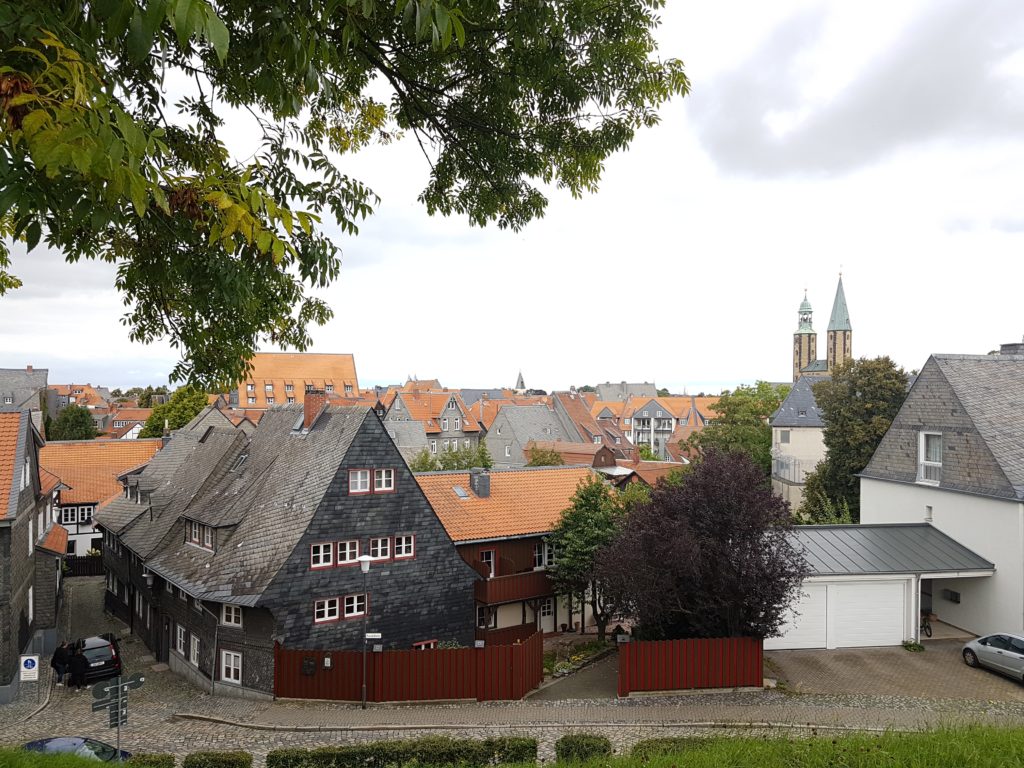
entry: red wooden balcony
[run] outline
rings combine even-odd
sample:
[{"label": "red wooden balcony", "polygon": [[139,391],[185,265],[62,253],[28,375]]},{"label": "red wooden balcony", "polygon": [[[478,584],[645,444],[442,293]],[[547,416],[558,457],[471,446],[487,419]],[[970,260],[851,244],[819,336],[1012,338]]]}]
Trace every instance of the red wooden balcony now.
[{"label": "red wooden balcony", "polygon": [[475,582],[475,598],[479,602],[491,605],[526,600],[548,597],[553,595],[553,587],[546,571],[541,570],[496,577]]}]

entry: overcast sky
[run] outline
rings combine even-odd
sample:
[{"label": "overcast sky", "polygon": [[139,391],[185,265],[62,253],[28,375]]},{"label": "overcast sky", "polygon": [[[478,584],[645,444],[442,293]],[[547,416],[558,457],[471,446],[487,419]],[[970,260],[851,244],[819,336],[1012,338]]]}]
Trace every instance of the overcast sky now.
[{"label": "overcast sky", "polygon": [[[933,352],[982,353],[1024,336],[1021,253],[1024,228],[1024,4],[1010,0],[863,0],[859,3],[782,0],[671,0],[659,32],[662,54],[683,59],[694,92],[663,107],[661,125],[640,134],[629,151],[610,159],[599,193],[578,201],[553,191],[546,217],[518,233],[472,228],[464,220],[429,218],[416,199],[429,170],[412,142],[367,151],[349,160],[347,168],[381,195],[382,203],[357,237],[340,239],[345,255],[341,278],[325,295],[337,314],[332,324],[313,330],[314,351],[354,353],[361,385],[402,381],[408,374],[462,387],[512,386],[520,369],[528,386],[550,390],[607,380],[652,380],[675,391],[713,391],[760,379],[788,381],[798,306],[807,288],[821,352],[838,275],[842,269],[857,356],[889,355],[908,369],[919,368]],[[0,300],[0,367],[49,367],[51,383],[88,382],[114,387],[163,383],[176,358],[169,346],[132,344],[119,320],[124,311],[108,265],[64,265],[58,257],[16,252],[14,270],[27,285]]]}]

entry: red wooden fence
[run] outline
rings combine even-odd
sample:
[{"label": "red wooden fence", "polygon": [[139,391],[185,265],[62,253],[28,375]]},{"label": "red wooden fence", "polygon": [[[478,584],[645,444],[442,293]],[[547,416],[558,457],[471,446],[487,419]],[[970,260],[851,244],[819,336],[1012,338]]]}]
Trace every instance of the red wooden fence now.
[{"label": "red wooden fence", "polygon": [[619,644],[618,694],[623,697],[634,691],[646,691],[763,686],[763,670],[762,639],[741,637],[736,638],[671,640],[667,641],[638,641]]},{"label": "red wooden fence", "polygon": [[[392,650],[367,654],[367,699],[374,702],[455,699],[499,700],[520,699],[543,680],[543,635],[536,632],[523,642],[512,645],[488,645],[482,649]],[[275,645],[275,695],[279,697],[357,701],[361,698],[362,672],[362,651],[292,650]]]},{"label": "red wooden fence", "polygon": [[490,629],[476,628],[476,640],[483,640],[490,645],[512,645],[518,642],[522,642],[538,631],[535,623],[528,623],[515,625],[499,629]]}]

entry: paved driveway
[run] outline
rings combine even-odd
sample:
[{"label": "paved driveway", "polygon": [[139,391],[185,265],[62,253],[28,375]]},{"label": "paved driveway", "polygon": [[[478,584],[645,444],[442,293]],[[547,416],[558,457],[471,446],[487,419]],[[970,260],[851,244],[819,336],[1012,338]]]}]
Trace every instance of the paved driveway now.
[{"label": "paved driveway", "polygon": [[908,652],[901,647],[860,649],[772,651],[766,654],[766,676],[775,676],[790,690],[799,693],[889,695],[936,699],[970,699],[988,701],[1024,701],[1024,685],[986,670],[968,668],[960,656],[963,640],[934,640],[925,642],[925,652]]}]

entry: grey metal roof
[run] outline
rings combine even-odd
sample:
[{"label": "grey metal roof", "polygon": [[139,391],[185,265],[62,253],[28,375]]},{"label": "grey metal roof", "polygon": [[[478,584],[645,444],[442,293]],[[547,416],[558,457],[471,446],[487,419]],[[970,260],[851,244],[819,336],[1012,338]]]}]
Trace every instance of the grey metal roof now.
[{"label": "grey metal roof", "polygon": [[817,406],[812,387],[814,383],[830,380],[831,377],[801,377],[792,387],[786,398],[772,417],[771,427],[815,427],[820,428],[824,426],[820,410]]},{"label": "grey metal roof", "polygon": [[808,372],[812,373],[819,372],[824,372],[828,371],[828,366],[827,359],[822,359],[813,361],[800,370],[803,372]]},{"label": "grey metal roof", "polygon": [[927,523],[906,524],[795,526],[792,535],[810,567],[810,576],[951,573],[973,571],[994,571],[995,565]]}]

